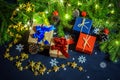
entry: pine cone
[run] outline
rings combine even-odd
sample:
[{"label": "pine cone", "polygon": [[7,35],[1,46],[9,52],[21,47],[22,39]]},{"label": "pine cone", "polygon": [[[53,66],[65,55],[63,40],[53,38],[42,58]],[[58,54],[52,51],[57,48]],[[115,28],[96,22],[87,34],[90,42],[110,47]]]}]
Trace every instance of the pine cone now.
[{"label": "pine cone", "polygon": [[29,52],[32,54],[37,54],[37,53],[39,49],[38,45],[36,44],[30,44],[29,47]]}]

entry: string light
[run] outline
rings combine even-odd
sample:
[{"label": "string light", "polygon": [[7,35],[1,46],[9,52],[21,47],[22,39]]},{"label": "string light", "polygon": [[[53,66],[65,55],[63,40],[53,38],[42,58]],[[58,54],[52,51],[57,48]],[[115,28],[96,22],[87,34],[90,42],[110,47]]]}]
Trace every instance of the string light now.
[{"label": "string light", "polygon": [[36,19],[33,19],[33,22],[36,22]]},{"label": "string light", "polygon": [[111,3],[107,6],[110,7],[115,6],[113,5],[115,4]]},{"label": "string light", "polygon": [[109,24],[109,21],[106,21],[106,24]]},{"label": "string light", "polygon": [[116,45],[119,45],[119,41],[117,40],[115,41]]},{"label": "string light", "polygon": [[98,9],[99,7],[99,5],[97,3],[95,6],[95,9]]},{"label": "string light", "polygon": [[27,24],[25,24],[24,26],[26,29],[27,25]]},{"label": "string light", "polygon": [[63,3],[63,0],[60,0],[61,3]]},{"label": "string light", "polygon": [[19,8],[17,8],[16,11],[19,11]]},{"label": "string light", "polygon": [[68,4],[68,6],[71,6],[71,4]]},{"label": "string light", "polygon": [[79,0],[78,2],[78,6],[82,5],[82,4]]},{"label": "string light", "polygon": [[65,14],[65,19],[69,19],[70,17],[70,15],[69,14]]},{"label": "string light", "polygon": [[30,22],[28,20],[27,25],[30,25]]},{"label": "string light", "polygon": [[46,9],[45,13],[48,14],[48,11]]},{"label": "string light", "polygon": [[115,11],[113,10],[111,10],[111,14],[114,14]]}]

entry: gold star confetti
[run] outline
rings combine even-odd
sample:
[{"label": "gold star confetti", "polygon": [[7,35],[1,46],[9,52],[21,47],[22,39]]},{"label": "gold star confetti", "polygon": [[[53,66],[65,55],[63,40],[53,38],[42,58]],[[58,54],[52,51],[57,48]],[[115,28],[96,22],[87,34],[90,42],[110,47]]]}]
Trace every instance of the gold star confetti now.
[{"label": "gold star confetti", "polygon": [[28,69],[28,65],[27,67],[26,65],[24,69]]},{"label": "gold star confetti", "polygon": [[23,67],[22,66],[18,68],[20,71],[23,71]]},{"label": "gold star confetti", "polygon": [[35,70],[34,75],[37,76],[38,74],[37,70],[36,72]]},{"label": "gold star confetti", "polygon": [[10,57],[9,60],[12,61],[15,59],[12,57]]},{"label": "gold star confetti", "polygon": [[32,8],[30,7],[26,7],[26,12],[28,12],[32,11]]},{"label": "gold star confetti", "polygon": [[74,61],[71,65],[72,68],[76,68],[77,65]]},{"label": "gold star confetti", "polygon": [[35,71],[36,70],[39,70],[40,68],[40,64],[39,66],[38,64],[34,66]]},{"label": "gold star confetti", "polygon": [[22,63],[19,61],[17,61],[15,65],[18,67],[20,67]]},{"label": "gold star confetti", "polygon": [[6,51],[9,52],[9,48],[7,48]]},{"label": "gold star confetti", "polygon": [[31,61],[29,65],[32,67],[35,65],[35,62]]},{"label": "gold star confetti", "polygon": [[39,70],[39,73],[43,75],[45,73],[46,69],[44,66],[43,68]]},{"label": "gold star confetti", "polygon": [[24,59],[28,59],[28,54],[24,53],[21,53],[21,58]]},{"label": "gold star confetti", "polygon": [[15,38],[13,42],[14,42],[15,45],[18,41],[19,40]]},{"label": "gold star confetti", "polygon": [[78,69],[80,71],[84,70],[83,69],[83,67],[79,66]]},{"label": "gold star confetti", "polygon": [[10,43],[9,46],[9,48],[12,47],[12,43]]},{"label": "gold star confetti", "polygon": [[53,70],[49,69],[48,72],[51,72]]},{"label": "gold star confetti", "polygon": [[54,72],[56,72],[60,69],[59,68],[58,66],[54,66],[53,68]]},{"label": "gold star confetti", "polygon": [[64,68],[65,68],[65,64],[62,64],[61,67]]},{"label": "gold star confetti", "polygon": [[17,56],[15,56],[15,59],[19,59],[19,57]]},{"label": "gold star confetti", "polygon": [[67,62],[68,67],[70,64],[70,62]]},{"label": "gold star confetti", "polygon": [[22,36],[18,34],[16,34],[16,38],[21,38]]},{"label": "gold star confetti", "polygon": [[9,53],[5,53],[4,56],[4,58],[9,58],[10,56],[10,54]]}]

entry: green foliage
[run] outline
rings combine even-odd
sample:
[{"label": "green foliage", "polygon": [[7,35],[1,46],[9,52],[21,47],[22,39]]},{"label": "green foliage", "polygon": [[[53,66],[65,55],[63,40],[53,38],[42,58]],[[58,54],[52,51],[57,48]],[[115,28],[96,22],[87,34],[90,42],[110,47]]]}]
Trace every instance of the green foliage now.
[{"label": "green foliage", "polygon": [[6,32],[8,27],[8,26],[11,22],[10,18],[12,14],[12,11],[15,9],[16,5],[14,4],[9,4],[3,0],[0,0],[0,24],[1,22],[0,27],[0,45],[6,43],[4,42],[9,41],[10,37]]},{"label": "green foliage", "polygon": [[111,61],[116,62],[119,60],[120,56],[120,32],[118,33],[114,33],[110,35],[110,37],[109,41],[103,42],[100,44],[100,47],[101,51],[108,53],[109,53],[110,59]]}]

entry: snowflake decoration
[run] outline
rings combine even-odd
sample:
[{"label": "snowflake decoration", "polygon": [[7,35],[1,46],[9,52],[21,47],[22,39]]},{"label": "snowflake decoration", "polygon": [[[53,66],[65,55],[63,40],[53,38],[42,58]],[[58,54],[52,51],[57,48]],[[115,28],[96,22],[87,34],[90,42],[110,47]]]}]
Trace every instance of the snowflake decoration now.
[{"label": "snowflake decoration", "polygon": [[78,61],[81,63],[85,63],[86,61],[86,57],[82,56],[79,56]]},{"label": "snowflake decoration", "polygon": [[93,31],[94,34],[99,34],[100,30],[99,28],[95,28]]},{"label": "snowflake decoration", "polygon": [[101,68],[106,68],[107,66],[108,65],[104,62],[101,62],[100,65]]},{"label": "snowflake decoration", "polygon": [[21,51],[22,50],[23,50],[24,45],[18,44],[17,46],[16,44],[16,48],[20,53]]},{"label": "snowflake decoration", "polygon": [[55,59],[51,59],[50,63],[52,67],[53,66],[57,66],[58,61]]}]

